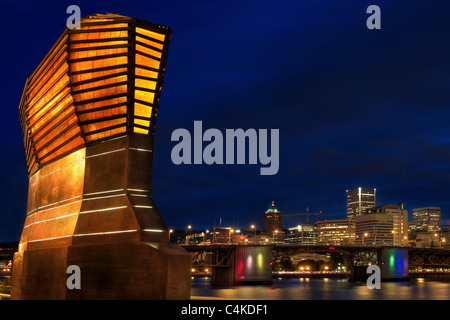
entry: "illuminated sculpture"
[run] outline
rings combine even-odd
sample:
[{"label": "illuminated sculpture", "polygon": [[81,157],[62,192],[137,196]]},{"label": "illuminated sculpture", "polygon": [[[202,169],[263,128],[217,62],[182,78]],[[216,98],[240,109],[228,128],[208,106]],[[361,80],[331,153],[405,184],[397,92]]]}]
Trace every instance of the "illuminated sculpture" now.
[{"label": "illuminated sculpture", "polygon": [[[38,67],[27,80],[19,108],[30,177],[29,182],[27,213],[18,251],[14,256],[12,299],[190,299],[190,255],[182,248],[169,242],[169,232],[156,207],[151,195],[151,181],[153,150],[153,134],[171,33],[170,28],[141,20],[113,14],[93,15],[81,20],[81,29],[66,29]],[[72,264],[81,269],[81,289],[70,289],[66,286],[67,268]]]}]

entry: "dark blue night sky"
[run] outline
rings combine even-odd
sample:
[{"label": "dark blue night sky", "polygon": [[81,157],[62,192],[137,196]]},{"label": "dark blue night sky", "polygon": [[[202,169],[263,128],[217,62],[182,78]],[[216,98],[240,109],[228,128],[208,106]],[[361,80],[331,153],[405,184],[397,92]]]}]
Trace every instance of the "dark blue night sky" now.
[{"label": "dark blue night sky", "polygon": [[[2,4],[0,16],[2,23],[1,78],[2,116],[0,120],[0,188],[0,241],[19,240],[25,216],[28,178],[18,108],[25,81],[63,31],[67,19],[66,8],[73,3],[80,7],[82,15],[110,12],[168,25],[173,31],[156,129],[153,196],[168,227],[185,229],[189,223],[195,229],[210,228],[219,223],[247,228],[252,224],[262,227],[263,215],[273,199],[282,212],[323,210],[322,219],[346,219],[346,190],[358,187],[376,187],[378,205],[404,203],[410,215],[414,207],[441,206],[443,224],[450,224],[450,25],[448,17],[450,6],[449,1],[383,1],[379,0],[337,1],[316,0],[300,1],[129,1],[78,1],[10,1]],[[171,133],[179,127],[192,131],[195,120],[202,120],[204,129],[280,129],[280,169],[276,176],[259,176],[260,165],[173,165],[170,152],[176,143],[171,141]],[[374,3],[381,8],[381,30],[368,30],[366,8]]]}]

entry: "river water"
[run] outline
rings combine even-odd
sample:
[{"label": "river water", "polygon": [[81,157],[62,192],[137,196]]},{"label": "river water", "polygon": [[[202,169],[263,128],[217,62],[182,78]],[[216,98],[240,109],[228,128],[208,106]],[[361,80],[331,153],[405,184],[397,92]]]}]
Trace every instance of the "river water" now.
[{"label": "river water", "polygon": [[194,278],[191,283],[191,297],[201,299],[208,299],[212,298],[233,300],[238,299],[252,300],[252,299],[275,300],[450,300],[450,281],[442,281],[423,279],[412,279],[407,282],[383,282],[380,289],[369,289],[365,283],[361,282],[350,282],[346,279],[312,279],[306,278],[274,279],[273,285],[250,285],[226,287],[221,287],[211,286],[210,278]]}]

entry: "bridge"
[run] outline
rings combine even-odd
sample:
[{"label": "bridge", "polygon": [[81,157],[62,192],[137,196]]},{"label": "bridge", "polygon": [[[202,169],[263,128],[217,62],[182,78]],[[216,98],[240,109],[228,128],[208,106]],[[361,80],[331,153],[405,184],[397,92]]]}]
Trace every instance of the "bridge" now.
[{"label": "bridge", "polygon": [[349,273],[349,281],[355,281],[367,277],[366,270],[369,265],[380,265],[383,280],[402,280],[409,278],[409,270],[425,268],[438,268],[450,269],[450,249],[428,248],[391,247],[372,245],[341,245],[337,246],[327,245],[283,244],[258,245],[222,244],[213,245],[183,245],[181,246],[192,254],[192,268],[208,268],[211,272],[211,284],[216,285],[232,285],[244,283],[270,283],[272,276],[272,263],[276,261],[303,253],[312,253],[339,256]]},{"label": "bridge", "polygon": [[0,261],[2,261],[13,260],[14,254],[18,249],[18,243],[16,242],[12,242],[10,243],[0,243]]}]

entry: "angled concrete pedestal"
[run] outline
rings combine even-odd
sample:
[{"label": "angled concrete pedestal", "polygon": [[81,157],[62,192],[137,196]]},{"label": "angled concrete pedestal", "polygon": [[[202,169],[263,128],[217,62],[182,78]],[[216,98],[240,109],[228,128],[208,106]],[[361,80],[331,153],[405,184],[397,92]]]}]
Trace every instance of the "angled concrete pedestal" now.
[{"label": "angled concrete pedestal", "polygon": [[[132,134],[101,143],[78,151],[43,168],[30,178],[28,205],[28,213],[18,251],[14,256],[12,299],[190,299],[190,277],[191,255],[176,244],[170,243],[168,231],[151,197],[150,186],[152,156],[152,140],[147,136]],[[81,289],[68,289],[66,283],[68,276],[67,267],[71,265],[77,265],[81,271]]]},{"label": "angled concrete pedestal", "polygon": [[[170,243],[164,244],[143,243],[129,243],[102,245],[74,246],[66,247],[30,250],[17,253],[15,257],[14,276],[19,273],[20,277],[14,277],[14,285],[12,299],[43,299],[59,300],[64,299],[88,299],[92,300],[105,299],[150,299],[154,300],[167,299],[190,299],[190,270],[185,267],[190,264],[190,256],[178,246]],[[66,272],[69,265],[77,265],[81,271],[81,289],[67,289],[66,282],[69,276]]]}]

